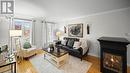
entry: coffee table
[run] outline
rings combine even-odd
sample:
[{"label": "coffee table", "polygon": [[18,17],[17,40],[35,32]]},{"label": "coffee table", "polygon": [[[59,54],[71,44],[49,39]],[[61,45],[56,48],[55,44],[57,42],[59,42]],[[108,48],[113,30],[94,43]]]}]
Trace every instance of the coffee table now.
[{"label": "coffee table", "polygon": [[48,48],[44,48],[43,50],[45,51],[44,58],[45,59],[54,65],[59,68],[60,66],[64,65],[67,61],[69,56],[68,52],[62,49],[59,49],[57,52],[57,48],[54,48],[54,51],[48,51]]}]

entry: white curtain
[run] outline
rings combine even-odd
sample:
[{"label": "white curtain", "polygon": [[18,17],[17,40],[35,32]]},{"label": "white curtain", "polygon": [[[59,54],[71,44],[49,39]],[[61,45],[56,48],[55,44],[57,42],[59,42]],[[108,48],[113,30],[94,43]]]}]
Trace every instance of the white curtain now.
[{"label": "white curtain", "polygon": [[51,22],[48,22],[44,20],[35,19],[33,22],[32,27],[32,44],[36,46],[38,48],[47,47],[47,44],[54,41],[52,40],[55,40],[55,23]]},{"label": "white curtain", "polygon": [[35,24],[36,20],[33,20],[32,25],[32,45],[35,45]]},{"label": "white curtain", "polygon": [[37,19],[35,19],[33,20],[32,31],[32,44],[36,46],[37,48],[41,48],[42,46],[42,25],[41,20]]},{"label": "white curtain", "polygon": [[47,42],[53,42],[55,38],[55,23],[49,22],[45,24],[47,24],[47,34],[48,32],[47,37]]},{"label": "white curtain", "polygon": [[42,47],[45,47],[47,42],[47,25],[45,21],[43,21],[42,26],[42,34],[41,32],[42,36]]},{"label": "white curtain", "polygon": [[48,22],[44,21],[42,27],[42,39],[43,47],[47,47],[47,44],[54,41],[52,40],[55,40],[55,23],[51,22]]}]

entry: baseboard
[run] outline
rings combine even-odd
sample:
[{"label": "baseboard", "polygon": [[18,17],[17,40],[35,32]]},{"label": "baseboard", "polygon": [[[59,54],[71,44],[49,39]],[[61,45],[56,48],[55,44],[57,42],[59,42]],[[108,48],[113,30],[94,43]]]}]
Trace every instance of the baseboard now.
[{"label": "baseboard", "polygon": [[99,57],[99,56],[92,53],[88,53],[88,55],[96,57],[100,58]]}]

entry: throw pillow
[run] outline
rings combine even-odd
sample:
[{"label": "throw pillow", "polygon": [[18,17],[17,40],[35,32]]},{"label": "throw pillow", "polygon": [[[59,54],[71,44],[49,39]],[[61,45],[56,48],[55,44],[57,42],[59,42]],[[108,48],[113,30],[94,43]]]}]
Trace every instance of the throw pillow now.
[{"label": "throw pillow", "polygon": [[74,43],[74,41],[75,40],[72,39],[68,40],[67,46],[72,47],[73,47]]},{"label": "throw pillow", "polygon": [[61,44],[66,45],[67,41],[68,40],[63,40],[62,39]]},{"label": "throw pillow", "polygon": [[80,47],[81,43],[82,42],[74,42],[73,48],[76,49],[78,49]]},{"label": "throw pillow", "polygon": [[25,42],[23,46],[23,48],[27,49],[30,48],[31,48],[31,44],[29,42]]}]

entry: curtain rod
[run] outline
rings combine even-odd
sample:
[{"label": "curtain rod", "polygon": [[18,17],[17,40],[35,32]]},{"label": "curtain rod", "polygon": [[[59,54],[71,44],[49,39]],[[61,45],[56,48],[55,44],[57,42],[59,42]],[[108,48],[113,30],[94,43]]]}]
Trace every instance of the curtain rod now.
[{"label": "curtain rod", "polygon": [[50,23],[57,24],[55,22],[45,21],[46,23]]},{"label": "curtain rod", "polygon": [[21,18],[15,18],[13,19],[18,19],[22,20],[33,21],[31,19],[27,19]]}]

